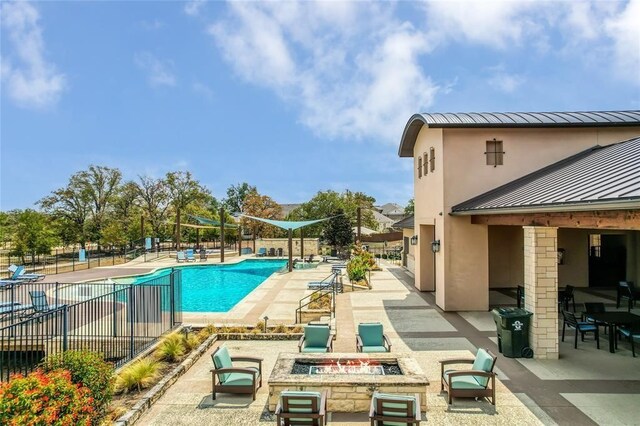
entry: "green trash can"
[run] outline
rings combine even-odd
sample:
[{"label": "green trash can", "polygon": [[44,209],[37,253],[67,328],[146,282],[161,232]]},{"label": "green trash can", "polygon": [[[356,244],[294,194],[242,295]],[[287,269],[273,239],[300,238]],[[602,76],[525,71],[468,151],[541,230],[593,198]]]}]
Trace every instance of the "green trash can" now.
[{"label": "green trash can", "polygon": [[497,327],[498,343],[499,352],[507,357],[514,358],[524,357],[530,359],[533,355],[533,351],[529,345],[529,329],[530,319],[533,314],[525,309],[517,308],[497,308],[492,310],[492,314]]}]

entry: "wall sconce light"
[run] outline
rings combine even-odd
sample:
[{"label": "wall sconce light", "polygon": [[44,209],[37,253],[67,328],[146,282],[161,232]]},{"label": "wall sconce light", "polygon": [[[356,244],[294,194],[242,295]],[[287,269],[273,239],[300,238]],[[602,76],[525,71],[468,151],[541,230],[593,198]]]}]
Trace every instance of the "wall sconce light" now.
[{"label": "wall sconce light", "polygon": [[435,240],[431,242],[431,248],[433,253],[436,253],[440,251],[440,244],[441,246],[440,240]]},{"label": "wall sconce light", "polygon": [[557,264],[559,265],[563,265],[564,263],[565,251],[566,250],[562,248],[558,248],[557,253]]},{"label": "wall sconce light", "polygon": [[415,246],[416,245],[417,245],[418,240],[418,236],[416,235],[415,235],[410,238],[410,244]]}]

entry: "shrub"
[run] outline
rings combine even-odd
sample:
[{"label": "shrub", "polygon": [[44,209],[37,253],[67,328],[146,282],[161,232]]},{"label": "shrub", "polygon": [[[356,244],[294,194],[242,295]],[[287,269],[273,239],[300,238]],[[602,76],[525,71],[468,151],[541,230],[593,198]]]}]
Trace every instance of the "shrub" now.
[{"label": "shrub", "polygon": [[256,323],[255,327],[264,332],[265,324],[264,320],[260,320]]},{"label": "shrub", "polygon": [[199,331],[198,335],[202,340],[203,341],[209,337],[217,332],[217,329],[215,325],[211,324],[210,324],[205,327]]},{"label": "shrub", "polygon": [[183,344],[187,351],[190,351],[196,348],[201,344],[203,340],[201,339],[199,335],[192,333],[189,334],[183,337]]},{"label": "shrub", "polygon": [[362,249],[361,245],[357,244],[354,248],[353,256],[347,264],[347,273],[351,281],[360,281],[366,279],[366,272],[374,268],[375,266],[375,260],[372,254]]},{"label": "shrub", "polygon": [[157,359],[172,362],[178,361],[184,354],[186,350],[183,339],[183,336],[177,333],[172,333],[165,337],[158,346],[154,354]]},{"label": "shrub", "polygon": [[277,324],[272,330],[273,333],[286,333],[288,332],[288,328],[286,325],[282,324]]},{"label": "shrub", "polygon": [[332,295],[328,293],[321,294],[315,293],[311,296],[311,300],[308,306],[310,310],[311,309],[330,309],[331,305]]},{"label": "shrub", "polygon": [[101,355],[93,352],[79,351],[68,351],[61,354],[52,355],[46,358],[41,365],[44,372],[48,372],[61,369],[70,371],[72,382],[78,385],[81,385],[89,389],[94,400],[94,409],[99,415],[103,415],[105,411],[112,399],[114,378],[113,373],[113,367],[108,363],[103,360]]},{"label": "shrub", "polygon": [[302,333],[304,331],[304,327],[301,325],[297,325],[291,329],[290,332],[293,333]]},{"label": "shrub", "polygon": [[71,372],[64,370],[59,370],[48,372],[38,370],[26,376],[18,375],[12,377],[10,381],[0,384],[0,425],[91,425],[97,420],[98,416],[94,409],[94,401],[88,388],[72,383]]},{"label": "shrub", "polygon": [[119,374],[116,379],[115,388],[118,393],[122,392],[126,393],[134,389],[141,390],[148,387],[156,381],[160,377],[164,364],[150,358],[143,358],[125,367]]}]

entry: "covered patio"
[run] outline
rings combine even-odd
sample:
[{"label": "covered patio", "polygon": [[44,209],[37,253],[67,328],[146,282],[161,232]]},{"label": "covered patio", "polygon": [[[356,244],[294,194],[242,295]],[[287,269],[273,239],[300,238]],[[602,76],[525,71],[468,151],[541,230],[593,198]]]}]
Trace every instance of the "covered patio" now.
[{"label": "covered patio", "polygon": [[[640,269],[640,137],[605,147],[595,147],[453,207],[452,215],[469,218],[471,224],[486,226],[488,234],[489,288],[514,288],[521,284],[524,288],[524,307],[533,313],[530,337],[535,359],[558,359],[560,350],[558,330],[561,325],[561,316],[558,306],[559,290],[568,285],[589,291],[582,292],[581,298],[591,295],[594,300],[616,293],[620,282],[638,282]],[[584,307],[579,302],[575,307],[579,317]]]}]

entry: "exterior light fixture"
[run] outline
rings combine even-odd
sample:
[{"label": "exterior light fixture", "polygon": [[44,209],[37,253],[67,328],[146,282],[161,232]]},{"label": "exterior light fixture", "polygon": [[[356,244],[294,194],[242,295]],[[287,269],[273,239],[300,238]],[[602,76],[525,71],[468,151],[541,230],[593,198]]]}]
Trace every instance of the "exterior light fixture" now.
[{"label": "exterior light fixture", "polygon": [[416,235],[415,235],[410,238],[410,244],[415,246],[416,245],[417,245],[418,240],[418,236]]},{"label": "exterior light fixture", "polygon": [[440,251],[440,244],[441,246],[440,240],[435,240],[431,242],[431,248],[433,253],[436,253]]}]

